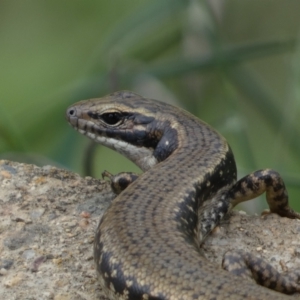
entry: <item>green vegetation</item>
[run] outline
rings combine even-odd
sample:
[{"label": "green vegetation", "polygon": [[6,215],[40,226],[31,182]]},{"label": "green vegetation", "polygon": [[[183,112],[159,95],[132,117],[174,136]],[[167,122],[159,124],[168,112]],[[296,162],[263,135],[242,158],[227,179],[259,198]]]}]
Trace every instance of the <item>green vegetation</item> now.
[{"label": "green vegetation", "polygon": [[262,168],[274,168],[282,174],[288,187],[293,207],[300,210],[300,121],[300,54],[298,41],[300,1],[292,0],[285,6],[281,0],[263,1],[138,0],[88,1],[0,1],[0,29],[0,76],[1,84],[0,97],[0,158],[29,162],[40,165],[55,164],[84,174],[84,162],[92,161],[94,175],[99,176],[104,169],[114,172],[137,169],[118,155],[99,146],[93,156],[88,140],[71,129],[64,119],[64,111],[71,104],[79,100],[102,96],[115,90],[129,89],[151,98],[169,101],[192,112],[210,124],[223,134],[232,146],[237,161],[240,177],[252,171]]}]

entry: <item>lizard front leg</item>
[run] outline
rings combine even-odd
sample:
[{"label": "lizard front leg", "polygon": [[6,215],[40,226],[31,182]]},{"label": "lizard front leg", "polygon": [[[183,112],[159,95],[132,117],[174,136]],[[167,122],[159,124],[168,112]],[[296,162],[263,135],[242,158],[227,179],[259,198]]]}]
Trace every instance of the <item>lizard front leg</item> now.
[{"label": "lizard front leg", "polygon": [[128,187],[131,183],[137,179],[139,175],[135,173],[129,172],[121,172],[115,175],[113,175],[107,171],[105,170],[102,174],[102,176],[103,180],[106,176],[110,181],[111,185],[111,187],[114,193],[118,195],[119,194]]}]

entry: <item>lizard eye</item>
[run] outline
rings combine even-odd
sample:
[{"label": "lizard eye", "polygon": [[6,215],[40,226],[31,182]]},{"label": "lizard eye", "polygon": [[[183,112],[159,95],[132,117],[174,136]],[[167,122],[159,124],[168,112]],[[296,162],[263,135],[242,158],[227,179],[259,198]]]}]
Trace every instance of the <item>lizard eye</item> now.
[{"label": "lizard eye", "polygon": [[122,114],[117,112],[107,112],[109,113],[104,113],[101,115],[101,119],[106,123],[109,125],[115,125],[123,119],[122,116]]}]

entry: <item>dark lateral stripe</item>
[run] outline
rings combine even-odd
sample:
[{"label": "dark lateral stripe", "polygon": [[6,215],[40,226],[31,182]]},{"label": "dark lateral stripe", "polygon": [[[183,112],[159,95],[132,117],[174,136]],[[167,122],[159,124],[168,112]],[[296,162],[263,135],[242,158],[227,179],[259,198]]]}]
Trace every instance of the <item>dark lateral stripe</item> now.
[{"label": "dark lateral stripe", "polygon": [[[156,135],[150,138],[149,139],[147,131],[143,130],[127,131],[120,131],[116,132],[116,131],[111,129],[107,129],[106,131],[105,129],[105,135],[110,138],[115,138],[113,139],[121,140],[127,142],[132,145],[142,147],[150,148],[154,149],[158,142]],[[99,129],[101,130],[98,130],[99,135],[103,135],[103,130]]]},{"label": "dark lateral stripe", "polygon": [[[123,130],[112,128],[105,128],[107,129],[100,128],[96,131],[100,136],[104,135],[111,138],[124,141],[130,144],[135,146],[149,148],[154,149],[153,155],[159,162],[165,160],[178,146],[178,133],[176,129],[171,128],[169,121],[161,122],[154,119],[152,122],[141,125],[141,129],[135,130]],[[140,122],[144,122],[147,120],[140,115],[138,121]],[[150,119],[150,116],[147,121],[147,123]]]}]

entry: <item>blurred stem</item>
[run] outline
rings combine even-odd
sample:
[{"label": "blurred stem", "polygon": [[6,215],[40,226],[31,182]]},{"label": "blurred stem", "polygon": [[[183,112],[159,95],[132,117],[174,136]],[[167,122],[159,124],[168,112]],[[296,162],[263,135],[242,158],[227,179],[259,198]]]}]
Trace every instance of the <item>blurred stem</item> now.
[{"label": "blurred stem", "polygon": [[93,166],[94,165],[94,161],[96,150],[98,146],[94,141],[89,141],[88,145],[83,156],[83,175],[86,176],[90,176],[95,177]]},{"label": "blurred stem", "polygon": [[[2,124],[0,124],[0,139],[1,137],[6,145],[5,149],[6,147],[10,152],[13,151],[25,151],[26,147],[26,144],[24,138],[23,138],[20,133],[22,131],[18,129],[12,117],[6,116],[4,115],[3,111],[2,111],[0,119],[2,120]],[[6,150],[2,149],[1,152],[5,151]]]}]

